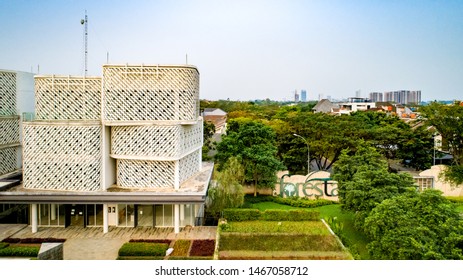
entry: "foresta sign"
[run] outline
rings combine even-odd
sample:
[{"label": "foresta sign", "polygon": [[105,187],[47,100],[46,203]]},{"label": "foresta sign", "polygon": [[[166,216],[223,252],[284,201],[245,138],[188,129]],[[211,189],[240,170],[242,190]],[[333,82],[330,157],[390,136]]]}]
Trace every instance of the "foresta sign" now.
[{"label": "foresta sign", "polygon": [[282,197],[294,197],[333,198],[337,198],[338,194],[337,182],[332,180],[331,178],[309,178],[302,182],[298,183],[285,181],[285,179],[289,179],[292,175],[286,174],[280,178],[279,185],[279,195]]}]

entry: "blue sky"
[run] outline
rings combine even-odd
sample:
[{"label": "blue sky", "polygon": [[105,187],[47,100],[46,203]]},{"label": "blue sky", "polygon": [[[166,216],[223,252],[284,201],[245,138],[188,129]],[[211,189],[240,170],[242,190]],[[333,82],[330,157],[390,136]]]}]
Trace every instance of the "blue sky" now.
[{"label": "blue sky", "polygon": [[257,99],[290,100],[295,90],[307,89],[308,99],[318,99],[319,95],[324,97],[343,98],[354,96],[358,89],[365,98],[372,91],[385,91],[406,89],[421,90],[423,100],[442,100],[463,99],[463,1],[390,1],[281,0],[249,1],[240,0],[166,1],[40,1],[0,0],[0,69],[38,72],[40,68],[40,74],[82,75],[84,70],[83,55],[83,27],[80,23],[86,9],[89,19],[89,58],[88,75],[100,76],[109,52],[109,63],[124,64],[184,64],[188,54],[188,63],[197,66],[201,74],[201,99],[253,100]]}]

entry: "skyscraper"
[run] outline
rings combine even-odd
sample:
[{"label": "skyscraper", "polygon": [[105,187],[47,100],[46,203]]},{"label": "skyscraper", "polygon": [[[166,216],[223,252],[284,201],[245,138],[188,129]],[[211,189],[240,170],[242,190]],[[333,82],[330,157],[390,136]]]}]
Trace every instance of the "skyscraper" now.
[{"label": "skyscraper", "polygon": [[373,102],[382,102],[383,100],[383,93],[379,92],[370,92],[369,95],[369,99]]},{"label": "skyscraper", "polygon": [[307,95],[306,90],[301,90],[301,100],[302,102],[306,102],[307,100]]}]

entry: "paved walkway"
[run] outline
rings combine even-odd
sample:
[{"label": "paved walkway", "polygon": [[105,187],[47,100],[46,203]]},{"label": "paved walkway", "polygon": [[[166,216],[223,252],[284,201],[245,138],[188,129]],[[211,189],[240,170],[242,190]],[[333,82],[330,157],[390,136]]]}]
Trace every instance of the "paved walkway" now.
[{"label": "paved walkway", "polygon": [[55,228],[51,227],[47,228],[39,228],[38,233],[32,233],[30,226],[24,225],[0,225],[0,236],[2,241],[5,237],[20,238],[62,238],[66,239],[63,250],[65,260],[116,260],[119,248],[131,239],[215,239],[217,227],[194,227],[182,229],[180,233],[176,234],[173,232],[173,228],[158,228],[142,227],[134,228],[110,227],[108,233],[104,234],[102,227],[90,227],[86,228],[80,227]]}]

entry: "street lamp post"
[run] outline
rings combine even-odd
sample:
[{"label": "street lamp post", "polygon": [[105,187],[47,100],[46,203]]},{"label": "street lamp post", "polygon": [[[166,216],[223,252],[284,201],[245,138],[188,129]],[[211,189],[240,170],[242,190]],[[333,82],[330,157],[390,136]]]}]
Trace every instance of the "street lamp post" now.
[{"label": "street lamp post", "polygon": [[307,172],[309,175],[310,171],[310,150],[308,141],[303,137],[297,134],[293,134],[293,135],[302,139],[306,143],[308,151],[307,158],[308,158],[307,161],[307,168],[308,172]]}]

